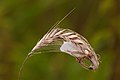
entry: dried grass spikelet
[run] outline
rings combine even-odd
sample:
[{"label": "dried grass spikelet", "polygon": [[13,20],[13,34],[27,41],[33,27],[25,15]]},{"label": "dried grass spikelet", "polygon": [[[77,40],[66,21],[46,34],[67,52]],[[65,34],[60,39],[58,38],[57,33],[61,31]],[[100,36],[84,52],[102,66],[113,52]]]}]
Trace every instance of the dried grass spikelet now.
[{"label": "dried grass spikelet", "polygon": [[[28,58],[37,53],[41,53],[40,49],[43,47],[48,46],[51,44],[56,47],[56,46],[52,44],[57,41],[62,41],[62,44],[59,44],[59,51],[64,52],[76,58],[76,59],[81,65],[83,67],[86,69],[95,70],[98,68],[99,64],[99,60],[97,56],[89,43],[84,37],[77,33],[69,29],[64,29],[56,27],[62,22],[60,21],[62,21],[75,9],[72,9],[64,18],[56,23],[43,37],[39,42],[38,40],[38,42],[28,55],[24,61],[20,69],[19,73],[18,80],[20,80],[20,75],[23,68],[24,64]],[[89,60],[91,64],[90,65],[86,65],[84,62],[84,58],[85,59]]]}]

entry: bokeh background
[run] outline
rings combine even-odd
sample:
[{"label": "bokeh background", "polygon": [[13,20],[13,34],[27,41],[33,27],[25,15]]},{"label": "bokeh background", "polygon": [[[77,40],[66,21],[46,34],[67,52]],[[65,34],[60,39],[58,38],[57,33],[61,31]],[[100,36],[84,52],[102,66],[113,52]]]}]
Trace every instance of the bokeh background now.
[{"label": "bokeh background", "polygon": [[85,70],[76,62],[74,58],[66,54],[58,53],[49,53],[37,55],[34,56],[29,59],[25,65],[23,71],[22,70],[21,80],[120,80],[120,0],[0,0],[0,80],[17,80],[19,69],[24,59],[40,38],[49,30],[51,26],[66,15],[72,8],[76,7],[76,10],[63,21],[59,26],[59,27],[64,28],[68,28],[73,30],[79,33],[88,39],[88,40],[96,52],[97,53],[101,55],[101,60],[102,62],[98,70],[94,72]]}]

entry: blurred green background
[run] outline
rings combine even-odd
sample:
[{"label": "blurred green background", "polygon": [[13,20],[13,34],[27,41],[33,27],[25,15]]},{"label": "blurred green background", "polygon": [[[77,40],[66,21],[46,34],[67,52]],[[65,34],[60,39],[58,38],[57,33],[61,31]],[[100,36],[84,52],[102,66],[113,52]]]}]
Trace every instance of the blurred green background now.
[{"label": "blurred green background", "polygon": [[92,46],[96,52],[97,53],[101,55],[101,59],[102,63],[101,63],[99,68],[96,72],[88,71],[84,69],[76,62],[74,58],[66,54],[58,53],[49,53],[34,56],[29,59],[25,65],[23,71],[22,70],[21,80],[120,80],[120,0],[0,0],[0,80],[17,80],[19,69],[24,59],[37,42],[50,28],[50,27],[68,13],[72,8],[76,7],[76,10],[68,17],[61,23],[59,27],[64,28],[68,28],[73,30],[79,33],[89,40]]}]

